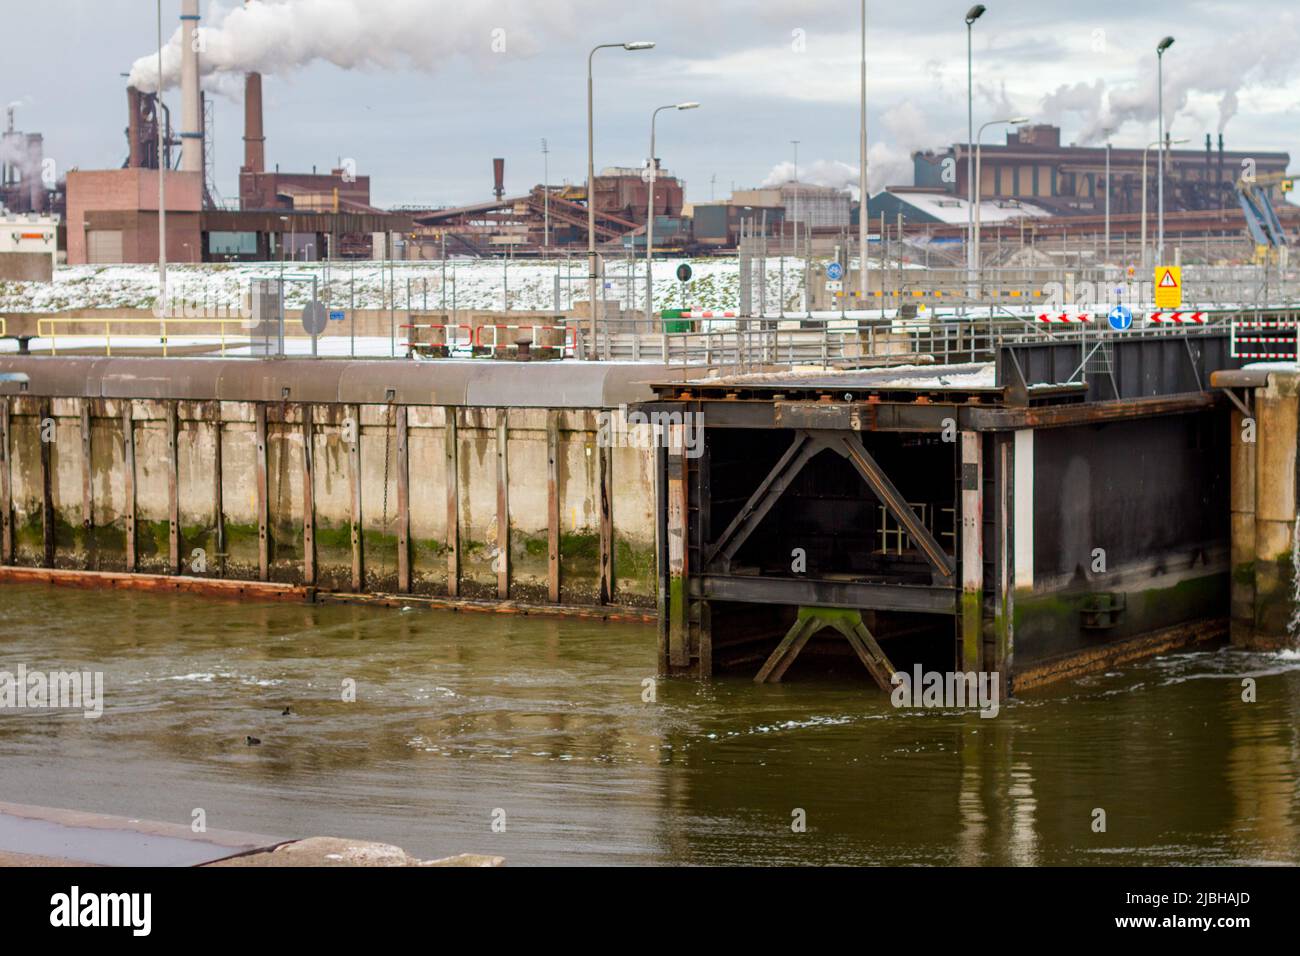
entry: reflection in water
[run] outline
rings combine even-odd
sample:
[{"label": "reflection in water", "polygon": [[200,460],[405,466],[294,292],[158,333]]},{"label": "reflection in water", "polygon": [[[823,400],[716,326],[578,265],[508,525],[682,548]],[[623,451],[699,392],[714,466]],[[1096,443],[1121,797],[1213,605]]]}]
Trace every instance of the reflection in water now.
[{"label": "reflection in water", "polygon": [[[63,713],[0,712],[0,799],[179,822],[202,806],[212,827],[282,835],[336,834],[392,842],[424,857],[467,851],[500,853],[515,863],[871,863],[1004,865],[1300,861],[1300,719],[1300,658],[1226,651],[1179,654],[1026,694],[986,720],[974,712],[899,711],[857,671],[760,687],[745,679],[660,681],[656,703],[642,701],[643,680],[655,673],[653,627],[439,612],[212,602],[196,598],[6,586],[0,590],[0,666],[105,671],[105,715],[98,722]],[[1240,681],[1247,674],[1258,680],[1258,703],[1242,703]],[[1091,831],[1093,808],[1107,810],[1107,832]],[[506,811],[507,832],[491,832],[492,813]],[[342,700],[344,681],[356,682],[356,702]],[[806,833],[790,827],[797,810],[807,817]]]}]

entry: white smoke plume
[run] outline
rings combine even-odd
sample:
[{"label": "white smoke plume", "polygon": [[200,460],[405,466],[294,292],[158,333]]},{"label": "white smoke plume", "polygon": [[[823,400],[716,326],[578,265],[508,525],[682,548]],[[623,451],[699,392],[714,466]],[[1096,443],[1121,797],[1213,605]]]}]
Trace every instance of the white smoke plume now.
[{"label": "white smoke plume", "polygon": [[[231,8],[216,3],[202,5],[200,66],[205,77],[254,71],[284,74],[320,61],[346,69],[432,69],[454,57],[486,57],[505,51],[518,56],[536,51],[544,38],[562,33],[577,17],[579,0],[543,4],[530,0],[259,0]],[[130,71],[129,84],[151,93],[158,87],[158,55],[156,50],[137,58]],[[163,48],[164,87],[178,86],[181,63],[181,34],[178,26]]]},{"label": "white smoke plume", "polygon": [[[881,115],[881,130],[869,130],[868,165],[868,192],[873,194],[890,185],[909,185],[913,179],[912,153],[932,146],[943,139],[926,123],[923,111],[910,99],[892,107]],[[858,199],[860,179],[859,165],[836,160],[815,160],[806,164],[801,162],[798,171],[799,180],[804,183],[850,190]],[[793,162],[782,162],[773,167],[760,188],[771,188],[793,180],[795,171]]]},{"label": "white smoke plume", "polygon": [[[1238,109],[1240,92],[1250,86],[1284,86],[1297,72],[1296,48],[1300,48],[1300,17],[1290,13],[1269,13],[1267,26],[1262,25],[1217,39],[1212,48],[1180,48],[1176,43],[1164,58],[1164,104],[1167,127],[1187,105],[1193,93],[1206,94],[1218,97],[1218,130],[1221,134]],[[1081,146],[1104,142],[1107,130],[1115,131],[1130,123],[1149,125],[1157,121],[1157,85],[1154,48],[1143,52],[1134,66],[1135,82],[1108,87],[1102,81],[1064,85],[1043,98],[1040,111],[1044,120],[1059,122],[1068,114],[1078,115],[1084,121],[1077,138]]]}]

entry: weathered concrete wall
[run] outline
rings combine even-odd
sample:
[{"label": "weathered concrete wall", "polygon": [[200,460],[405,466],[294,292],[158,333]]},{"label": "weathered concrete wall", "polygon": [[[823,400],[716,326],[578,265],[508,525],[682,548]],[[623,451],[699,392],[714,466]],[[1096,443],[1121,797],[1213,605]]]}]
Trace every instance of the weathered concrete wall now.
[{"label": "weathered concrete wall", "polygon": [[[0,564],[171,574],[312,585],[331,590],[442,595],[547,603],[557,577],[560,604],[596,604],[602,593],[602,556],[609,551],[611,603],[649,607],[655,603],[653,450],[644,425],[631,429],[620,447],[601,447],[601,415],[618,414],[601,408],[493,407],[420,404],[81,397],[0,394],[5,483],[13,539],[0,549]],[[613,494],[602,530],[602,472]],[[453,554],[460,562],[455,582],[450,579]]]}]

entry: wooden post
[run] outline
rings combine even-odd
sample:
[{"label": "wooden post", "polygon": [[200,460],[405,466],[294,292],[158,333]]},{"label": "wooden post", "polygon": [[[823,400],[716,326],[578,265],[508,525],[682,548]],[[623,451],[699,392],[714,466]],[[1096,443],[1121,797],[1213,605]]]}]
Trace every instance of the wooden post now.
[{"label": "wooden post", "polygon": [[136,572],[138,565],[137,550],[135,452],[133,417],[133,403],[129,398],[122,402],[122,424],[124,448],[124,488],[125,496],[126,566],[128,572]]},{"label": "wooden post", "polygon": [[547,475],[548,579],[548,598],[551,603],[557,604],[561,601],[560,586],[560,515],[559,438],[559,410],[552,410],[548,412],[547,431],[548,470]]},{"label": "wooden post", "polygon": [[225,577],[227,549],[224,516],[223,465],[223,450],[222,403],[215,401],[216,417],[213,424],[214,432],[214,475],[213,488],[214,530],[216,542],[218,576]]},{"label": "wooden post", "polygon": [[10,448],[10,405],[8,396],[0,396],[0,564],[6,565],[14,563],[14,542],[12,522],[12,498]]},{"label": "wooden post", "polygon": [[961,495],[960,499],[962,580],[961,613],[961,668],[968,672],[979,672],[982,663],[983,625],[983,501],[982,434],[964,430],[960,435]]},{"label": "wooden post", "polygon": [[599,587],[599,603],[603,605],[613,603],[615,587],[613,548],[612,481],[612,447],[598,448],[599,456],[599,567],[600,576]]},{"label": "wooden post", "polygon": [[408,408],[400,405],[396,410],[397,453],[397,561],[398,591],[408,594],[412,588],[411,554],[410,546],[408,422]]},{"label": "wooden post", "polygon": [[269,581],[270,552],[268,508],[269,504],[267,420],[267,411],[265,403],[258,402],[255,406],[256,454],[256,513],[258,528],[259,568],[259,581]]},{"label": "wooden post", "polygon": [[87,570],[93,569],[96,563],[94,558],[93,475],[91,429],[91,399],[83,398],[80,403],[82,484],[83,542],[86,551],[85,564]]},{"label": "wooden post", "polygon": [[317,569],[315,535],[314,483],[314,406],[310,404],[301,404],[303,450],[302,465],[303,509],[302,517],[303,525],[303,579],[305,586],[314,587],[317,582]]},{"label": "wooden post", "polygon": [[447,577],[447,594],[451,597],[459,596],[460,568],[458,478],[458,437],[456,408],[448,405],[444,410],[446,510],[446,544],[448,560]]},{"label": "wooden post", "polygon": [[496,434],[497,468],[496,479],[497,501],[497,551],[496,562],[498,599],[506,601],[509,597],[510,571],[510,547],[508,485],[508,409],[499,407],[496,411],[497,426]]},{"label": "wooden post", "polygon": [[[52,415],[52,403],[48,397],[40,402],[38,436],[40,440],[40,451],[42,483],[43,567],[50,568],[54,567],[55,551],[55,521],[53,497],[53,464],[52,457],[57,434]],[[48,441],[46,440],[45,431],[47,421],[51,430]]]},{"label": "wooden post", "polygon": [[179,532],[180,527],[179,510],[179,463],[178,440],[178,403],[174,400],[167,402],[168,491],[169,537],[169,571],[173,574],[180,574],[181,562]]},{"label": "wooden post", "polygon": [[354,593],[359,593],[363,590],[364,580],[364,554],[362,536],[362,493],[361,470],[361,405],[352,406],[352,412],[354,425],[353,434],[354,439],[349,449],[349,481],[351,505],[350,512],[350,527],[352,551],[351,584]]}]

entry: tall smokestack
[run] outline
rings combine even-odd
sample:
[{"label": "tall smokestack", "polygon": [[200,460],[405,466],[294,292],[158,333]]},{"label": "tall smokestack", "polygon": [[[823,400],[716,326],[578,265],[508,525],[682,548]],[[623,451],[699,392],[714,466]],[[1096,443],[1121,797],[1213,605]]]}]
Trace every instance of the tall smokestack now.
[{"label": "tall smokestack", "polygon": [[504,195],[504,170],[505,158],[496,158],[493,160],[494,174],[494,195],[498,201],[502,199]]},{"label": "tall smokestack", "polygon": [[181,11],[182,63],[181,81],[182,93],[182,115],[181,132],[182,148],[181,169],[190,172],[203,172],[203,119],[200,93],[198,49],[200,40],[199,29],[199,0],[182,0]]},{"label": "tall smokestack", "polygon": [[263,120],[262,77],[260,73],[247,73],[245,79],[245,128],[244,141],[245,147],[244,170],[255,173],[262,173],[265,169],[265,142]]}]

